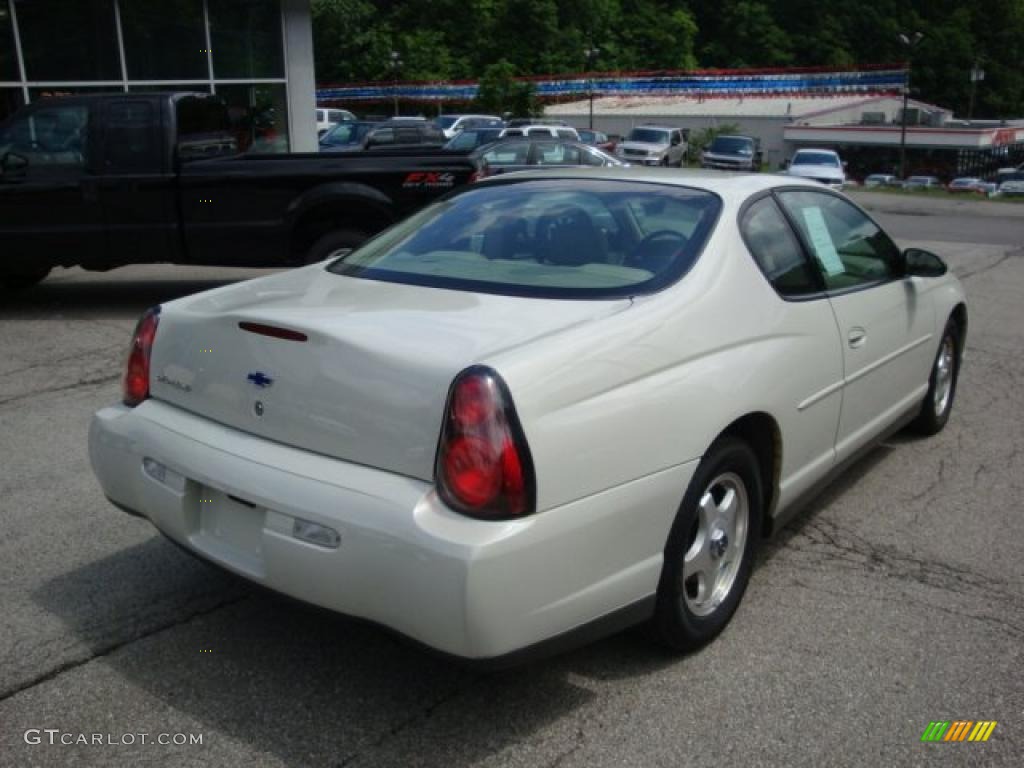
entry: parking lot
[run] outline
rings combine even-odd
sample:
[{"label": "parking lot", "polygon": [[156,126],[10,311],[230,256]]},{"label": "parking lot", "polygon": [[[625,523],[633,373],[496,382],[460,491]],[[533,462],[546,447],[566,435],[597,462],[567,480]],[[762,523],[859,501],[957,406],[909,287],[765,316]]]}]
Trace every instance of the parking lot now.
[{"label": "parking lot", "polygon": [[[104,274],[61,269],[31,292],[0,307],[0,572],[0,765],[446,766],[676,766],[732,762],[738,765],[1019,765],[1024,748],[1024,427],[1024,207],[973,201],[910,200],[861,192],[856,195],[902,241],[942,253],[965,283],[970,303],[968,349],[952,418],[945,432],[927,441],[900,434],[875,449],[762,550],[748,593],[726,633],[706,649],[684,657],[670,656],[633,631],[515,671],[483,672],[436,658],[381,631],[248,588],[178,551],[145,522],[123,514],[105,502],[89,468],[85,437],[92,412],[118,398],[123,354],[138,313],[153,304],[262,272],[139,265]],[[920,743],[930,720],[998,720],[987,743]],[[161,735],[201,736],[202,744],[142,744],[141,733],[152,743]],[[102,744],[60,744],[62,734],[81,735],[103,734]],[[40,734],[39,743],[26,743],[29,729]],[[52,746],[45,729],[60,731]]]}]

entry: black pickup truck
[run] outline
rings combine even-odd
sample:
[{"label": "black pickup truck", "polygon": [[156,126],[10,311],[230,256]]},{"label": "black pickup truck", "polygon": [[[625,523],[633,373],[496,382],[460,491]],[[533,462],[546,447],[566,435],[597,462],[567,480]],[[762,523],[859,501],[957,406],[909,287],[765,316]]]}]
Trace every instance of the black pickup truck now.
[{"label": "black pickup truck", "polygon": [[44,100],[27,106],[0,125],[0,288],[20,288],[40,281],[53,266],[75,266],[101,271],[128,264],[165,262],[196,265],[267,266],[310,263],[357,244],[453,188],[471,181],[478,168],[466,155],[408,149],[346,155],[238,153],[244,139],[221,101],[203,94],[119,93]]}]

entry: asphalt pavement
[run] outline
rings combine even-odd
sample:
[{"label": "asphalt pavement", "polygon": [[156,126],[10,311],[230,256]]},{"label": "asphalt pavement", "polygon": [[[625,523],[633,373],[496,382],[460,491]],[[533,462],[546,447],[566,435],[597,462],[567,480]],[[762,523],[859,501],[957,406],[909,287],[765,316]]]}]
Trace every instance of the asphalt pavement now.
[{"label": "asphalt pavement", "polygon": [[[1024,754],[1024,456],[1024,207],[977,202],[955,210],[916,202],[912,208],[858,192],[898,238],[940,252],[964,280],[970,303],[968,350],[952,419],[942,434],[927,441],[900,434],[869,454],[763,549],[744,602],[726,633],[699,653],[673,657],[632,631],[524,668],[498,673],[474,671],[424,653],[379,630],[255,591],[185,555],[162,539],[149,524],[119,512],[104,500],[89,469],[85,439],[92,411],[117,399],[125,345],[139,312],[150,304],[255,275],[257,271],[135,266],[104,274],[62,270],[0,312],[0,766],[423,766],[453,768],[476,766],[629,766],[1020,765]],[[919,739],[931,720],[998,720],[988,743],[922,743]]]}]

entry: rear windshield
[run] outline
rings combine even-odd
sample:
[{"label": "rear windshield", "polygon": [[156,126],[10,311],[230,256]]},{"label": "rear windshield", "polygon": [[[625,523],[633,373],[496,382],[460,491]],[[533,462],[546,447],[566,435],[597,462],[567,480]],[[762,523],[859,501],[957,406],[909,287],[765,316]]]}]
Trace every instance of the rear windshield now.
[{"label": "rear windshield", "polygon": [[744,138],[734,137],[716,137],[710,145],[709,150],[714,153],[732,154],[753,155],[753,141]]},{"label": "rear windshield", "polygon": [[667,131],[637,128],[631,131],[628,138],[629,141],[659,144],[669,144],[669,135]]},{"label": "rear windshield", "polygon": [[576,298],[624,297],[655,291],[678,279],[693,265],[712,231],[722,206],[718,197],[706,191],[648,183],[591,179],[544,179],[474,187],[424,209],[331,265],[329,269],[338,275],[450,289],[535,297]]},{"label": "rear windshield", "polygon": [[839,161],[836,155],[823,152],[813,152],[801,151],[796,154],[792,162],[793,165],[814,165],[839,166]]}]

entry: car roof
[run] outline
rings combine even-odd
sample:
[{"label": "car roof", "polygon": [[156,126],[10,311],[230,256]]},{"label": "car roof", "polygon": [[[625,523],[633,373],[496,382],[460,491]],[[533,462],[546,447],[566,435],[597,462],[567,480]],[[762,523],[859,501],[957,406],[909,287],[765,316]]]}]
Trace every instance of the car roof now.
[{"label": "car roof", "polygon": [[681,169],[638,167],[607,167],[585,166],[577,168],[557,168],[530,170],[483,179],[476,185],[499,183],[506,181],[536,179],[603,179],[652,183],[662,185],[704,189],[737,203],[759,192],[779,187],[804,187],[817,190],[827,190],[824,186],[812,180],[796,177],[762,173],[729,172],[706,169]]}]

